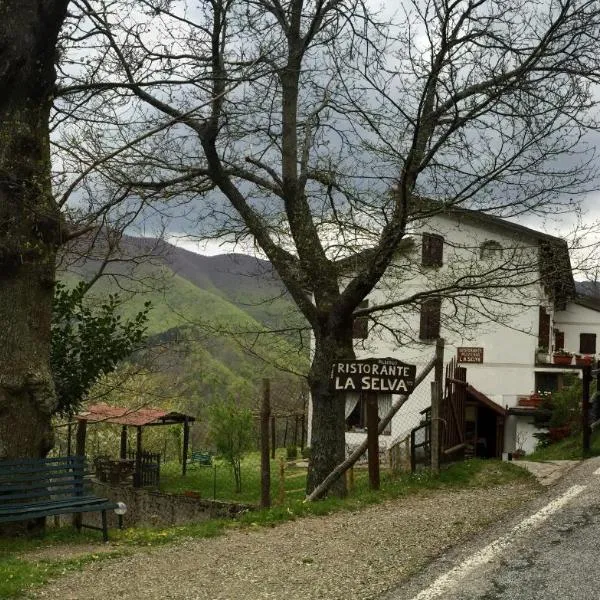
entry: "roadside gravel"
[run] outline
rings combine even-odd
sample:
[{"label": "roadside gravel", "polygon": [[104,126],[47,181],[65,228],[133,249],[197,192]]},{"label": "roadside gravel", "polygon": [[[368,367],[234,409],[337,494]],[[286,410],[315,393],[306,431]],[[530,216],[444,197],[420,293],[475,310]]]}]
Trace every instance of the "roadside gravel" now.
[{"label": "roadside gravel", "polygon": [[35,598],[70,600],[268,600],[365,600],[375,598],[389,588],[400,583],[441,552],[468,539],[471,535],[499,519],[539,493],[539,486],[533,481],[520,481],[502,486],[452,491],[439,490],[386,502],[357,512],[339,512],[328,516],[305,518],[270,528],[259,527],[232,531],[219,538],[182,540],[176,544],[138,552],[126,557],[104,560],[67,575],[36,592]]}]

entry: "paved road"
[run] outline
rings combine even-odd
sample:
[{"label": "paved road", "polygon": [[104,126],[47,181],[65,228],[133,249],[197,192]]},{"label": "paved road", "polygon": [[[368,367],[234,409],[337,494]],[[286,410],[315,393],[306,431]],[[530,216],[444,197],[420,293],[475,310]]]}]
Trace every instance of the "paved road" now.
[{"label": "paved road", "polygon": [[508,523],[500,524],[470,547],[458,549],[434,562],[428,569],[406,585],[384,596],[384,600],[591,600],[600,599],[600,457],[586,461],[568,473],[559,484]]}]

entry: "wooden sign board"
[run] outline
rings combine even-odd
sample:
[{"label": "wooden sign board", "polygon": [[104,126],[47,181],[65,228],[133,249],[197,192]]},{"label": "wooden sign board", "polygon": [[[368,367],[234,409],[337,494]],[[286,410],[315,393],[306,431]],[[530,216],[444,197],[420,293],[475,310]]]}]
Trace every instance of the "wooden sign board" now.
[{"label": "wooden sign board", "polygon": [[462,363],[483,363],[483,347],[457,347],[457,362]]},{"label": "wooden sign board", "polygon": [[330,381],[333,389],[337,391],[359,391],[375,393],[385,393],[406,394],[412,392],[416,375],[416,366],[407,364],[393,358],[370,358],[358,360],[343,360],[334,362],[331,370]]}]

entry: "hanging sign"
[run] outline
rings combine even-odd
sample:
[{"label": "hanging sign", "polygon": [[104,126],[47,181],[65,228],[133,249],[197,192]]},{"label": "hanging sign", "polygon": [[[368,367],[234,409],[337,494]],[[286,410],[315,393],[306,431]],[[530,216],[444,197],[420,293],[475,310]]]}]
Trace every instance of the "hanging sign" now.
[{"label": "hanging sign", "polygon": [[416,376],[416,366],[407,364],[393,358],[368,358],[359,360],[341,360],[333,363],[331,371],[330,380],[332,388],[337,391],[362,391],[378,393],[387,393],[404,394],[409,393],[413,390]]}]

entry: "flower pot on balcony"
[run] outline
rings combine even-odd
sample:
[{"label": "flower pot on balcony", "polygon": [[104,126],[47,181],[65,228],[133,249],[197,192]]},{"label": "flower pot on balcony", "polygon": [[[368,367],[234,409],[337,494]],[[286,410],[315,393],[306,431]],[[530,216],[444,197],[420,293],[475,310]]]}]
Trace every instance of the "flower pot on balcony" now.
[{"label": "flower pot on balcony", "polygon": [[592,356],[588,355],[583,355],[585,356],[576,356],[575,363],[578,366],[587,366],[592,364]]},{"label": "flower pot on balcony", "polygon": [[557,365],[567,366],[572,364],[572,355],[558,354],[554,354],[553,357],[553,363]]}]

